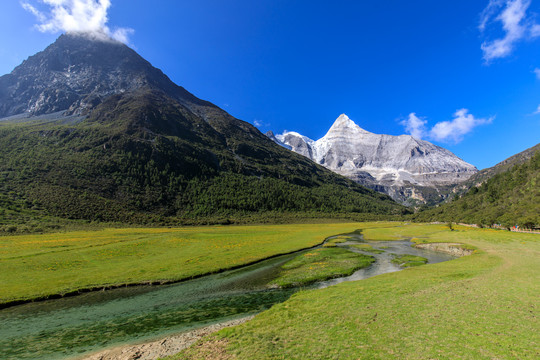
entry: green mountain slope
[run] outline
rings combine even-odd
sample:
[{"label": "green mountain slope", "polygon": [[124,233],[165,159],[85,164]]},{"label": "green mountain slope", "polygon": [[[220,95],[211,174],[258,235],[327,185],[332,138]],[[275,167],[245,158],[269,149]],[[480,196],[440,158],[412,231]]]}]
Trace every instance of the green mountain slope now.
[{"label": "green mountain slope", "polygon": [[492,167],[480,170],[480,171],[472,176],[466,181],[454,187],[453,192],[461,195],[474,186],[480,186],[482,183],[496,175],[509,170],[513,167],[527,162],[534,154],[540,150],[540,143],[534,146],[508,158]]},{"label": "green mountain slope", "polygon": [[[0,120],[0,194],[16,193],[20,202],[44,215],[64,218],[137,223],[177,223],[181,221],[226,221],[281,212],[305,214],[311,216],[346,214],[393,215],[408,212],[388,197],[365,188],[277,145],[248,123],[236,119],[212,104],[197,98],[175,84],[128,48],[121,44],[96,42],[82,37],[64,35],[43,52],[33,56],[10,74],[0,78],[0,98],[7,99],[0,107],[6,117]],[[118,61],[102,63],[99,56],[103,51]]]},{"label": "green mountain slope", "polygon": [[[425,221],[451,221],[485,225],[500,224],[507,227],[518,225],[525,227],[532,227],[540,224],[540,146],[538,145],[501,163],[500,167],[484,172],[484,180],[478,187],[474,186],[462,196],[456,196],[453,201],[433,209],[427,210],[414,215],[414,220]],[[488,178],[486,174],[495,174]]]}]

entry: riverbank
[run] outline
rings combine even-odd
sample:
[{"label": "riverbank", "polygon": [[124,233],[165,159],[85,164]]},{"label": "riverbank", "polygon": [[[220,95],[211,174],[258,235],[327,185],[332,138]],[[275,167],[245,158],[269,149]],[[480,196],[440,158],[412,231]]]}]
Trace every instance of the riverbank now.
[{"label": "riverbank", "polygon": [[[284,288],[268,289],[269,281],[284,274],[282,266],[293,259],[314,251],[308,250],[297,254],[284,255],[249,266],[172,285],[132,287],[88,293],[78,296],[17,306],[0,311],[0,358],[10,360],[64,359],[84,353],[94,352],[120,344],[141,344],[195,327],[262,312],[277,304],[284,302],[293,294],[306,288]],[[425,255],[431,263],[450,260],[453,256],[411,248],[410,240],[373,242],[372,247],[385,248],[377,253],[368,252],[369,256],[377,257],[377,262],[348,276],[315,283],[310,287],[317,288],[329,286],[340,282],[356,280],[402,269],[392,262],[393,254],[404,254]],[[346,248],[362,241],[362,236],[356,232],[347,236],[347,241],[337,244]],[[323,271],[329,265],[324,261],[315,261],[309,267],[321,266]],[[322,248],[329,252],[345,249]],[[362,249],[351,248],[351,252],[362,252]]]},{"label": "riverbank", "polygon": [[468,256],[473,254],[475,250],[469,246],[466,246],[460,243],[416,243],[414,246],[417,248],[430,250],[434,251],[443,252],[457,257]]},{"label": "riverbank", "polygon": [[466,244],[478,249],[470,256],[463,256],[453,261],[411,268],[370,278],[362,281],[344,283],[316,291],[306,291],[295,294],[289,300],[262,313],[248,323],[210,335],[173,358],[190,360],[227,358],[242,359],[428,359],[537,359],[540,339],[538,328],[538,316],[540,285],[540,236],[532,234],[524,234],[486,229],[477,229],[458,226],[452,231],[443,225],[414,224],[406,226],[395,224],[362,224],[363,233],[367,239],[392,239],[417,238],[426,243]]},{"label": "riverbank", "polygon": [[358,224],[310,224],[292,225],[284,225],[191,227],[187,228],[143,228],[109,229],[51,234],[0,237],[0,281],[2,288],[0,295],[0,309],[33,301],[77,295],[81,293],[128,286],[173,283],[243,266],[276,256],[319,245],[328,237],[335,234],[354,231],[358,228]]},{"label": "riverbank", "polygon": [[[139,359],[150,360],[173,355],[190,346],[205,336],[209,335],[224,328],[242,324],[247,321],[251,320],[254,316],[250,316],[244,318],[215,324],[196,330],[164,337],[158,340],[141,344],[127,345],[101,351],[97,353],[77,359],[78,360],[132,360]],[[361,237],[354,239],[346,235],[341,236],[332,236],[327,242],[334,246],[320,248],[315,251],[330,252],[338,252],[337,256],[331,256],[326,259],[331,264],[336,261],[339,263],[341,259],[341,255],[348,255],[347,259],[350,257],[371,258],[367,264],[362,264],[361,268],[365,268],[375,260],[374,258],[346,250],[352,245],[349,245],[344,248],[336,248],[333,242],[344,243],[348,241],[352,241],[353,245],[358,246],[355,241],[361,241]],[[328,265],[318,257],[314,257],[315,253],[311,252],[305,252],[301,255],[286,263],[281,267],[286,269],[292,266],[295,270],[298,262],[304,265],[305,257],[309,260],[307,266],[311,270],[316,265],[321,267],[325,270],[330,273],[330,269],[325,269]],[[337,277],[339,272],[340,277],[350,275],[351,270],[345,274],[341,274],[339,270],[335,270],[338,272],[330,277]],[[372,245],[362,243],[363,247],[359,250],[364,250],[369,247],[368,251],[373,250]],[[318,276],[318,280],[325,280],[328,276]],[[279,280],[285,275],[282,272]],[[398,241],[392,241],[398,244],[402,243]],[[307,285],[304,280],[301,285]],[[303,268],[302,271],[310,271]]]},{"label": "riverbank", "polygon": [[0,304],[0,310],[15,306],[20,305],[58,299],[67,298],[94,292],[101,292],[125,288],[136,287],[148,287],[168,285],[173,285],[214,275],[243,268],[249,266],[254,265],[286,255],[290,255],[317,248],[323,245],[326,240],[323,241],[312,246],[295,250],[288,252],[276,254],[250,262],[229,267],[221,268],[212,272],[196,274],[190,277],[169,280],[149,281],[119,284],[113,284],[104,286],[100,286],[88,288],[83,288],[70,292],[57,294],[53,294],[40,297],[22,300],[17,300]]},{"label": "riverbank", "polygon": [[252,319],[255,316],[248,316],[242,318],[219,323],[183,333],[171,335],[161,339],[154,341],[136,345],[130,345],[122,346],[111,349],[101,351],[97,353],[77,358],[75,360],[153,360],[175,354],[185,349],[204,337],[225,328],[242,324]]}]

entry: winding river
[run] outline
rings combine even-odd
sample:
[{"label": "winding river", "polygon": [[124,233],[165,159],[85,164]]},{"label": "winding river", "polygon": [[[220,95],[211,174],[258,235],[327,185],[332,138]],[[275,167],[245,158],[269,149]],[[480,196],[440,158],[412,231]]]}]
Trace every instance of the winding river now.
[{"label": "winding river", "polygon": [[[225,272],[171,285],[130,287],[83,294],[79,296],[20,305],[0,310],[0,359],[59,359],[74,358],[97,350],[125,344],[146,342],[172,334],[260,312],[275,304],[286,300],[299,289],[268,289],[266,284],[278,274],[281,265],[303,252],[298,252],[263,261],[256,264]],[[351,276],[320,282],[309,288],[322,288],[345,281],[358,280],[385,273],[402,270],[391,262],[393,254],[411,254],[427,258],[430,264],[450,260],[453,256],[432,251],[413,248],[409,241],[383,241],[365,242],[359,234],[349,234],[349,241],[338,245],[345,247],[353,243],[364,242],[376,249],[385,249],[382,254],[374,254],[356,249],[349,250],[375,256],[377,261],[368,268],[359,270]]]}]

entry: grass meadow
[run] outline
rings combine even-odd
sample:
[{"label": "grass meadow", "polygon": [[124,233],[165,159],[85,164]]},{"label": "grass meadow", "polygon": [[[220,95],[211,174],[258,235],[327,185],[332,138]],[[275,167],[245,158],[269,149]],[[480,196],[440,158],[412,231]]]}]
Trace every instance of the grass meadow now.
[{"label": "grass meadow", "polygon": [[457,226],[453,232],[444,225],[431,225],[388,223],[367,223],[359,225],[368,240],[382,240],[410,238],[418,242],[460,242],[477,248],[474,254],[451,261],[411,268],[359,281],[343,283],[323,289],[302,291],[292,296],[288,301],[274,306],[243,325],[226,329],[209,336],[173,358],[178,359],[438,359],[538,359],[540,355],[540,324],[538,319],[540,302],[540,236],[497,230],[468,228]]},{"label": "grass meadow", "polygon": [[176,281],[219,271],[252,262],[272,256],[297,250],[320,244],[328,236],[356,230],[359,224],[303,224],[295,225],[219,226],[172,228],[142,228],[114,229],[0,237],[0,304],[16,301],[37,299],[57,294],[63,294],[84,289],[132,284]]}]

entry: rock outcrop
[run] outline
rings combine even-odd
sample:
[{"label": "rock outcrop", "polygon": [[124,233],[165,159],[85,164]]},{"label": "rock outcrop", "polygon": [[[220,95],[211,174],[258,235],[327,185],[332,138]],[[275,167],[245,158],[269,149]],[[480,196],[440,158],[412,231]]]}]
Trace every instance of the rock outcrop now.
[{"label": "rock outcrop", "polygon": [[470,255],[474,253],[474,249],[469,249],[458,243],[424,243],[422,244],[416,244],[415,247],[420,249],[436,251],[446,253],[458,257],[466,256]]}]

